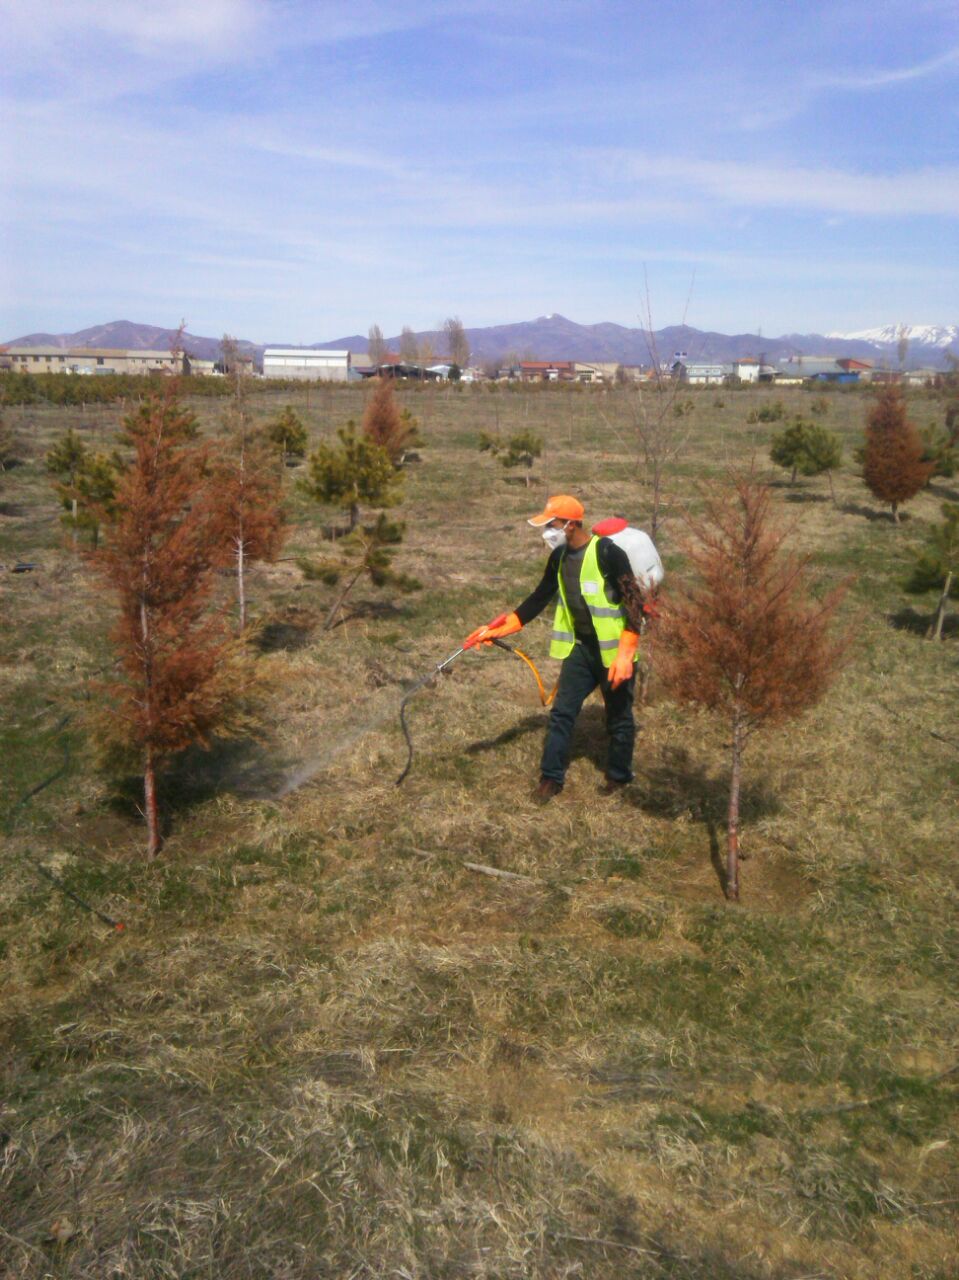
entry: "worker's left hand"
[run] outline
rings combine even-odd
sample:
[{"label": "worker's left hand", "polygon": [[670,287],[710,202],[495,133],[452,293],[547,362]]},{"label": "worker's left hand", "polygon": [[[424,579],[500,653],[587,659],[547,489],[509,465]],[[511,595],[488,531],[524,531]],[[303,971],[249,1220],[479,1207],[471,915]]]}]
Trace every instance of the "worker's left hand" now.
[{"label": "worker's left hand", "polygon": [[634,661],[639,638],[636,633],[624,630],[620,637],[617,653],[608,671],[608,676],[611,690],[615,690],[632,676],[634,669]]}]

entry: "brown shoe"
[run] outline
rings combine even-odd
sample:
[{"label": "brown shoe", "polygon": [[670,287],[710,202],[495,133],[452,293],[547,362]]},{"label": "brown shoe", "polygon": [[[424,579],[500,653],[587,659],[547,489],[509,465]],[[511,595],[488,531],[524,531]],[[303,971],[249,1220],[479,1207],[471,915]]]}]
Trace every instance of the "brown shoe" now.
[{"label": "brown shoe", "polygon": [[534,799],[541,804],[546,804],[562,791],[563,787],[562,784],[552,779],[543,777],[540,780],[534,794]]},{"label": "brown shoe", "polygon": [[598,794],[604,797],[610,797],[621,794],[628,784],[626,781],[616,780],[607,776],[604,782],[598,789]]}]

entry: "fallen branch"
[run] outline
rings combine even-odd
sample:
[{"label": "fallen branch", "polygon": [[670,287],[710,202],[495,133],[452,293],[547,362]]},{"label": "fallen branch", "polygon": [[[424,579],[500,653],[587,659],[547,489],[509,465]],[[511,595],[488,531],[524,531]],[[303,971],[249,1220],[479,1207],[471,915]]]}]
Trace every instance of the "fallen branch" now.
[{"label": "fallen branch", "polygon": [[896,718],[912,724],[923,730],[936,740],[954,747],[959,747],[959,740],[949,737],[929,728],[920,721],[914,718],[896,710],[877,698],[877,704],[889,714]]},{"label": "fallen branch", "polygon": [[648,1257],[658,1257],[654,1251],[641,1247],[603,1238],[565,1233],[551,1233],[554,1239],[586,1244],[597,1246],[603,1248],[613,1248],[622,1250]]},{"label": "fallen branch", "polygon": [[[866,1109],[899,1099],[903,1093],[902,1089],[897,1089],[864,1100],[833,1105],[825,1107],[805,1109],[795,1114],[801,1117],[808,1117],[841,1114]],[[959,1073],[959,1062],[943,1071],[920,1081],[924,1085],[935,1084]]]},{"label": "fallen branch", "polygon": [[521,882],[549,889],[555,889],[569,896],[573,892],[565,886],[545,881],[537,878],[508,871],[482,864],[464,861],[462,865],[467,869],[474,872],[495,878]]}]

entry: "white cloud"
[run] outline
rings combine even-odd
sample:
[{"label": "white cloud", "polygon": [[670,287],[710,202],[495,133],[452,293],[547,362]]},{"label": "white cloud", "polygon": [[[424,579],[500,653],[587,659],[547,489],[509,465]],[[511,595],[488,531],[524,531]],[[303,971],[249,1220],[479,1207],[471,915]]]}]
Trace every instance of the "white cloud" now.
[{"label": "white cloud", "polygon": [[959,46],[934,57],[906,66],[839,74],[816,75],[811,82],[814,87],[836,88],[847,90],[869,90],[926,78],[942,71],[959,68]]},{"label": "white cloud", "polygon": [[655,182],[696,193],[732,206],[861,215],[867,217],[901,217],[917,215],[959,217],[959,166],[937,166],[879,174],[860,173],[807,166],[779,166],[606,151],[593,156],[598,168],[607,162],[611,154],[618,155],[624,170],[635,182]]}]

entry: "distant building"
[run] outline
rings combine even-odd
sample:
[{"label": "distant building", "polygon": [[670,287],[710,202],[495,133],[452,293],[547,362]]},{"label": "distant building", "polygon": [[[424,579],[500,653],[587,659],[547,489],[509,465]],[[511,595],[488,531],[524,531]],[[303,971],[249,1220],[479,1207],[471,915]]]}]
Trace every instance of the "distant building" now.
[{"label": "distant building", "polygon": [[747,357],[732,361],[732,376],[737,378],[742,382],[758,382],[760,374],[760,360],[750,357]]},{"label": "distant building", "polygon": [[574,367],[576,380],[584,383],[605,382],[612,382],[616,379],[618,371],[621,367],[617,361],[602,361],[584,362],[576,361]]},{"label": "distant building", "polygon": [[672,376],[689,385],[711,385],[724,383],[732,373],[732,365],[716,362],[698,362],[686,360],[677,360],[672,367]]},{"label": "distant building", "polygon": [[310,348],[282,347],[269,347],[264,350],[263,369],[264,377],[303,380],[347,381],[350,377],[351,355],[348,350],[325,350]]},{"label": "distant building", "polygon": [[859,382],[862,375],[872,373],[872,363],[853,359],[817,356],[794,355],[779,361],[776,381],[788,386],[800,381],[809,380],[842,384],[851,384]]},{"label": "distant building", "polygon": [[519,361],[519,378],[524,381],[570,381],[576,377],[576,367],[574,361]]},{"label": "distant building", "polygon": [[904,372],[903,379],[906,386],[927,386],[940,384],[943,378],[943,370],[926,367],[922,367]]},{"label": "distant building", "polygon": [[5,353],[13,370],[34,374],[68,372],[79,374],[172,374],[183,371],[183,356],[174,357],[169,351],[93,348],[75,348],[10,346]]}]

